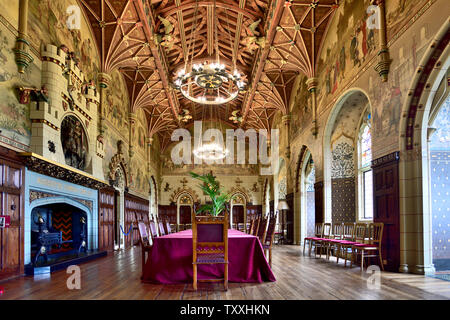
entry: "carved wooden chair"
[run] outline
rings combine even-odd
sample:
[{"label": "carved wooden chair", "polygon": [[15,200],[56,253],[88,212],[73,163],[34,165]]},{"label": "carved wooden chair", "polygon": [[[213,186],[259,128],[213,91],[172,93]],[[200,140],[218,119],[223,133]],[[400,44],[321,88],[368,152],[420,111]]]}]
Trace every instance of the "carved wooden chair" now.
[{"label": "carved wooden chair", "polygon": [[306,244],[308,243],[309,245],[309,257],[311,254],[311,248],[314,240],[318,239],[322,236],[323,224],[324,223],[315,223],[315,229],[314,236],[306,237],[304,238],[303,255],[305,255]]},{"label": "carved wooden chair", "polygon": [[157,228],[156,224],[154,220],[150,220],[149,225],[149,229],[152,240],[153,239],[157,237],[158,237]]},{"label": "carved wooden chair", "polygon": [[159,231],[159,235],[162,236],[166,235],[166,231],[165,230],[163,221],[159,221],[158,224]]},{"label": "carved wooden chair", "polygon": [[273,216],[269,218],[269,220],[267,230],[264,237],[263,248],[266,255],[267,256],[266,252],[268,251],[269,255],[269,265],[272,266],[272,247],[275,234],[276,224],[276,216]]},{"label": "carved wooden chair", "polygon": [[142,252],[141,254],[142,262],[142,274],[143,274],[145,266],[146,259],[146,255],[148,259],[150,249],[151,251],[152,246],[150,243],[149,234],[147,229],[147,225],[142,221],[138,222],[138,227]]},{"label": "carved wooden chair", "polygon": [[[352,256],[354,255],[356,259],[359,253],[361,256],[361,271],[364,267],[364,258],[378,257],[381,269],[384,271],[383,261],[382,260],[381,249],[384,223],[369,223],[367,230],[367,238],[361,243],[357,243],[352,245]],[[366,250],[368,252],[374,252],[374,254],[365,255]],[[354,259],[352,257],[351,264],[351,268]]]},{"label": "carved wooden chair", "polygon": [[172,232],[171,226],[169,221],[167,219],[166,221],[166,232],[167,234],[171,234]]},{"label": "carved wooden chair", "polygon": [[262,218],[259,224],[257,235],[257,236],[262,244],[264,241],[264,239],[265,233],[267,229],[268,219],[266,218]]},{"label": "carved wooden chair", "polygon": [[[213,282],[224,281],[224,290],[228,290],[228,228],[229,224],[227,211],[223,216],[197,216],[193,213],[192,218],[193,250],[193,286],[194,290],[197,290],[197,283],[200,281],[207,282]],[[199,264],[224,264],[224,277],[220,279],[198,279],[197,274]]]},{"label": "carved wooden chair", "polygon": [[254,219],[251,219],[250,224],[249,231],[248,229],[248,234],[251,234],[249,235],[253,234],[254,231],[256,218],[252,218]]}]

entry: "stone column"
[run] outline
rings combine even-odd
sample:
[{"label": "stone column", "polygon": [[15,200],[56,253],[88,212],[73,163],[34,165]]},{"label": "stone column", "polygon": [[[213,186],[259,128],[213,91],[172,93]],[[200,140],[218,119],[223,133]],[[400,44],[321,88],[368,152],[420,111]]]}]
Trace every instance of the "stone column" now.
[{"label": "stone column", "polygon": [[371,4],[377,5],[379,9],[378,11],[379,17],[379,33],[380,49],[378,53],[378,62],[374,68],[378,73],[382,80],[382,82],[387,82],[390,65],[392,61],[389,54],[389,50],[387,46],[386,21],[385,10],[385,0],[372,0]]},{"label": "stone column", "polygon": [[307,79],[306,83],[308,91],[310,92],[312,101],[312,127],[311,131],[314,137],[317,137],[318,132],[317,117],[317,101],[316,92],[318,84],[318,80],[315,76],[311,78]]},{"label": "stone column", "polygon": [[99,138],[103,140],[105,132],[105,128],[104,121],[106,112],[105,105],[105,100],[104,96],[106,95],[106,89],[108,88],[109,84],[111,81],[111,77],[108,73],[100,72],[102,73],[98,73],[98,84],[100,88],[100,102],[98,112],[98,128]]},{"label": "stone column", "polygon": [[16,63],[18,67],[18,72],[23,74],[34,59],[29,52],[29,45],[27,32],[28,24],[28,0],[19,0],[19,29],[18,36],[16,40],[16,46],[14,50]]},{"label": "stone column", "polygon": [[134,145],[135,128],[137,117],[135,113],[134,112],[130,112],[128,113],[129,125],[129,154],[130,162],[131,164],[131,159],[134,155],[134,150],[133,143]]}]

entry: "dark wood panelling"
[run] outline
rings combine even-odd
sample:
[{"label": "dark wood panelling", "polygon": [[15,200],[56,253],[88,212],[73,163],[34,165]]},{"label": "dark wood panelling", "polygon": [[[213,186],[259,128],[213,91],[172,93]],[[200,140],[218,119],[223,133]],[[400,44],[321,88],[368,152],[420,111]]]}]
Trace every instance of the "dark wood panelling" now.
[{"label": "dark wood panelling", "polygon": [[105,188],[100,190],[99,191],[99,218],[98,216],[99,226],[98,234],[99,240],[99,250],[106,250],[110,251],[114,249],[115,225],[115,189],[111,188]]},{"label": "dark wood panelling", "polygon": [[285,244],[293,244],[294,240],[294,193],[291,193],[286,195],[286,201],[288,205],[289,209],[285,211],[286,217],[285,215],[286,221],[286,227],[287,231]]},{"label": "dark wood panelling", "polygon": [[324,186],[323,181],[319,181],[321,182],[317,182],[314,184],[315,200],[315,223],[320,223],[324,222]]},{"label": "dark wood panelling", "polygon": [[400,264],[400,229],[399,190],[399,176],[398,172],[399,152],[395,152],[372,161],[373,176],[374,212],[374,222],[380,222],[384,223],[384,228],[382,246],[382,253],[385,266],[385,270],[397,272]]},{"label": "dark wood panelling", "polygon": [[0,197],[1,215],[6,215],[10,216],[10,228],[0,229],[0,280],[18,275],[23,274],[24,270],[24,213],[23,209],[24,205],[23,201],[24,193],[24,166],[16,152],[0,146]]},{"label": "dark wood panelling", "polygon": [[124,232],[128,233],[131,227],[131,232],[125,236],[125,247],[128,248],[134,245],[138,245],[140,240],[139,234],[139,230],[137,225],[137,221],[148,221],[149,209],[149,200],[141,198],[126,192],[125,195],[125,221]]},{"label": "dark wood panelling", "polygon": [[244,206],[242,205],[234,205],[232,211],[232,218],[233,224],[242,223],[244,223]]}]

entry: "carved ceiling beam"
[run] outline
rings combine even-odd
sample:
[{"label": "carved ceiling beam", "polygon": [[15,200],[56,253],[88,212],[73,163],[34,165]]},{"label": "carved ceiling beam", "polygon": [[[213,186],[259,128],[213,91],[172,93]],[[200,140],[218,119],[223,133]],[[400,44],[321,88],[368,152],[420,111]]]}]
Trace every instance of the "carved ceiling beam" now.
[{"label": "carved ceiling beam", "polygon": [[[233,4],[220,2],[216,2],[216,7],[218,8],[225,9],[239,13],[241,13],[246,16],[256,21],[258,18],[263,18],[263,13],[247,9],[242,9]],[[178,7],[172,7],[174,6],[164,8],[156,11],[157,15],[166,16],[174,14],[178,11],[187,10],[193,7],[194,2],[191,2],[182,4]],[[199,7],[203,7],[214,6],[214,1],[199,1],[198,4]]]},{"label": "carved ceiling beam", "polygon": [[207,9],[207,52],[209,56],[212,56],[214,51],[214,10],[213,6],[208,6]]},{"label": "carved ceiling beam", "polygon": [[269,11],[267,14],[267,18],[265,22],[265,28],[264,26],[266,40],[264,48],[258,50],[258,55],[255,61],[250,79],[253,81],[248,85],[250,86],[246,95],[244,99],[243,106],[243,118],[242,125],[245,123],[247,115],[252,103],[257,87],[259,81],[261,77],[265,64],[265,60],[266,60],[276,33],[276,28],[280,20],[284,10],[284,1],[277,0],[273,0],[269,6]]},{"label": "carved ceiling beam", "polygon": [[[168,98],[169,102],[174,118],[177,119],[179,108],[178,100],[177,100],[173,89],[170,85],[169,73],[165,55],[162,50],[160,45],[156,45],[153,41],[149,41],[150,45],[150,49],[155,60],[155,64],[159,73],[164,89]],[[145,7],[149,11],[147,15],[145,10],[141,1],[135,1],[138,7],[138,14],[140,18],[144,23],[144,31],[146,34],[148,40],[153,40],[155,32],[157,34],[155,27],[156,24],[154,18],[154,14],[151,7]]]},{"label": "carved ceiling beam", "polygon": [[[181,42],[184,56],[186,60],[186,58],[188,54],[186,42],[186,32],[184,28],[185,23],[184,23],[183,19],[183,15],[182,11],[177,11],[177,18],[179,31],[181,39]],[[181,5],[181,1],[179,0],[175,0],[176,7],[178,7]]]}]

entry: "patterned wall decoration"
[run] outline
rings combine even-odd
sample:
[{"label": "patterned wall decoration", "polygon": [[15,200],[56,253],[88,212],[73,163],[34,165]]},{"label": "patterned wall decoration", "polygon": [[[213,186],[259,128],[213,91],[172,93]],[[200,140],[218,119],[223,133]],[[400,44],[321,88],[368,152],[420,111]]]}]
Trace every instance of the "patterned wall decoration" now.
[{"label": "patterned wall decoration", "polygon": [[442,106],[432,126],[438,128],[431,138],[430,146],[431,180],[432,218],[433,262],[435,266],[436,270],[450,270],[450,196],[450,134],[450,96]]},{"label": "patterned wall decoration", "polygon": [[338,144],[333,148],[332,153],[332,171],[331,175],[333,179],[340,178],[345,178],[354,177],[355,173],[354,162],[353,158],[354,152],[354,147],[347,143],[343,142]]},{"label": "patterned wall decoration", "polygon": [[356,222],[355,209],[355,180],[352,176],[352,178],[332,179],[332,221],[333,223],[340,222]]}]

